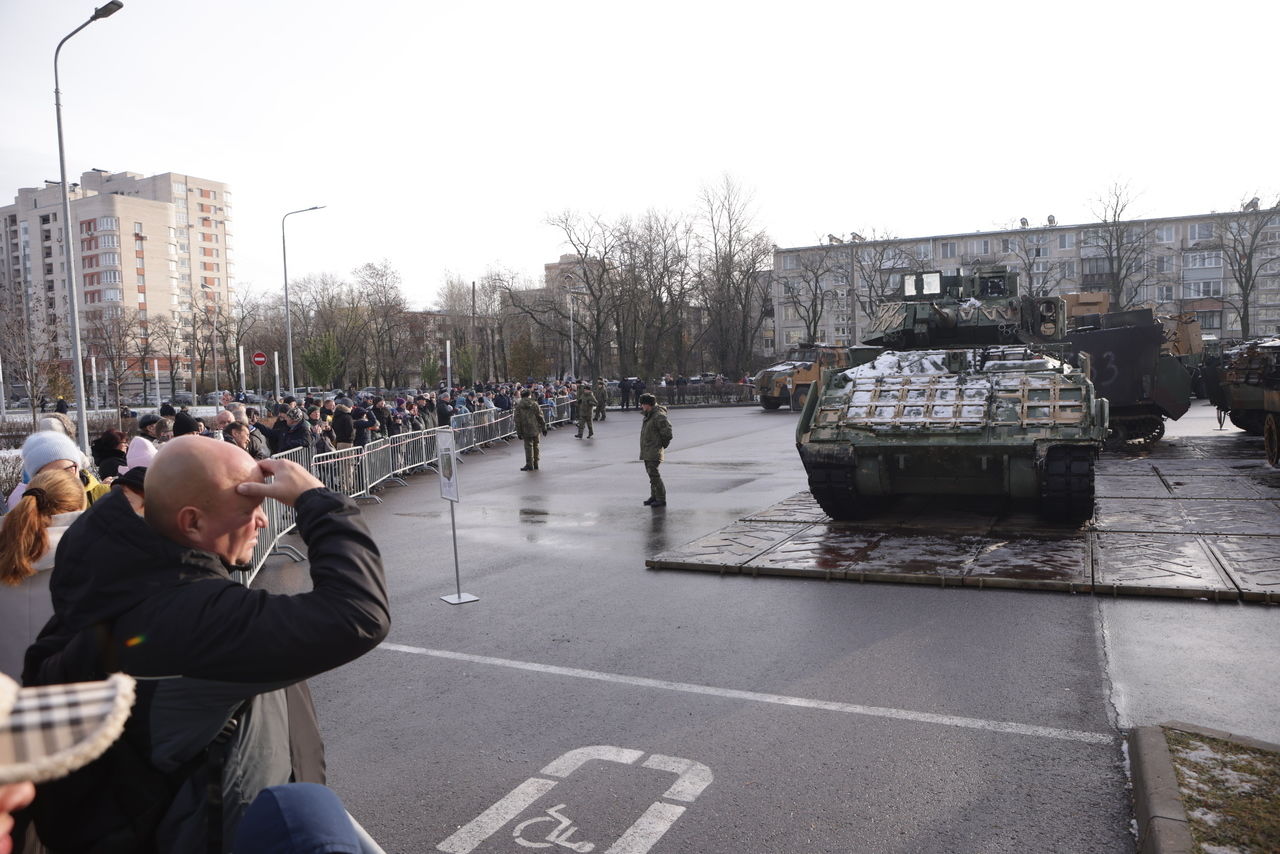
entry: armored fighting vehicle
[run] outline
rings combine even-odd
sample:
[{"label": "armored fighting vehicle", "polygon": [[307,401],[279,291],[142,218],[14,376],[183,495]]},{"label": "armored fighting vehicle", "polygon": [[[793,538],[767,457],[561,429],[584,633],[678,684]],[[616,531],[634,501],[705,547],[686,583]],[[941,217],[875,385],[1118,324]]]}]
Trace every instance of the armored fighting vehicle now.
[{"label": "armored fighting vehicle", "polygon": [[1068,342],[1079,352],[1087,353],[1096,394],[1107,399],[1109,406],[1109,428],[1105,443],[1108,449],[1155,444],[1165,433],[1165,419],[1177,420],[1189,409],[1192,393],[1192,376],[1174,347],[1182,338],[1198,340],[1198,324],[1179,322],[1176,318],[1164,323],[1148,308],[1072,315],[1068,294]]},{"label": "armored fighting vehicle", "polygon": [[1068,361],[1065,303],[1059,297],[1031,298],[1018,295],[1017,273],[999,271],[950,277],[937,272],[905,275],[902,300],[882,305],[872,322],[873,335],[865,342],[885,349],[854,348],[861,363],[845,371],[829,371],[808,401],[797,428],[797,446],[808,475],[811,492],[827,514],[840,521],[859,517],[886,496],[905,494],[995,495],[1037,501],[1045,517],[1079,522],[1093,515],[1093,467],[1107,428],[1107,403],[1096,395],[1086,372]]},{"label": "armored fighting vehicle", "polygon": [[819,378],[824,368],[843,369],[850,365],[847,348],[820,343],[803,343],[791,348],[783,361],[761,371],[754,379],[761,405],[767,410],[775,410],[785,404],[798,411],[804,406],[810,388]]},{"label": "armored fighting vehicle", "polygon": [[1251,435],[1263,435],[1266,460],[1273,466],[1280,465],[1280,337],[1269,337],[1249,341],[1223,352],[1215,386],[1210,389],[1210,399],[1219,410],[1220,419],[1225,415],[1233,424]]}]

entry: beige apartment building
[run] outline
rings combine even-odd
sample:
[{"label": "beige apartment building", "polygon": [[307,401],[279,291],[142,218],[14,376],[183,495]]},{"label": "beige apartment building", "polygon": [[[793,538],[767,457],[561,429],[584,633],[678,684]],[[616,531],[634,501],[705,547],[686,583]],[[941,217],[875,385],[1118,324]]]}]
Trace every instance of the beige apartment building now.
[{"label": "beige apartment building", "polygon": [[[43,187],[19,188],[13,203],[0,209],[0,311],[20,312],[33,336],[46,347],[43,358],[68,359],[71,351],[67,334],[66,241],[69,232],[75,258],[83,351],[86,357],[94,354],[88,333],[95,316],[137,312],[139,321],[167,316],[190,331],[193,307],[206,311],[229,302],[234,291],[230,191],[223,183],[172,172],[147,177],[131,172],[111,172],[94,169],[70,185],[71,228],[64,228],[61,184],[47,181]],[[190,364],[184,364],[182,374],[189,377]]]},{"label": "beige apartment building", "polygon": [[1250,335],[1280,334],[1280,212],[1257,209],[1256,201],[1243,211],[1104,223],[1059,225],[1052,216],[1039,226],[1025,220],[1015,229],[884,240],[866,240],[855,234],[846,240],[832,234],[823,245],[775,249],[772,287],[773,323],[766,322],[760,349],[771,356],[807,338],[816,321],[817,339],[839,345],[855,344],[865,335],[868,311],[884,294],[897,293],[903,271],[940,270],[947,275],[1000,264],[1019,273],[1023,292],[1058,294],[1107,288],[1115,258],[1125,255],[1127,276],[1122,301],[1125,305],[1151,304],[1159,313],[1195,313],[1206,336],[1228,339],[1241,337],[1240,289],[1227,254],[1236,250],[1232,236],[1241,226],[1256,229],[1258,275],[1249,300]]}]

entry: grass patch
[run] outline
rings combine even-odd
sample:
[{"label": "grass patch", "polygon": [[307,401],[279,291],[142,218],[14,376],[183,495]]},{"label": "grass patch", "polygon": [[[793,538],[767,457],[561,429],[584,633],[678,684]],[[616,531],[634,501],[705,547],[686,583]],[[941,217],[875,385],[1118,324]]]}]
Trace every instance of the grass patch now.
[{"label": "grass patch", "polygon": [[1280,851],[1280,754],[1239,745],[1229,741],[1167,728],[1165,734],[1173,760],[1196,851],[1206,854],[1260,854]]}]

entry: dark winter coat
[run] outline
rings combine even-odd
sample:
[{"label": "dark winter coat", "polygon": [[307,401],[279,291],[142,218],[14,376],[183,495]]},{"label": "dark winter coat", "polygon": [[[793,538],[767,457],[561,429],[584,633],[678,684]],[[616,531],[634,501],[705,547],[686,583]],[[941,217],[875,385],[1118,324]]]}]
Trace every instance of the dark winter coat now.
[{"label": "dark winter coat", "polygon": [[[213,554],[180,546],[152,531],[118,490],[91,507],[62,539],[50,587],[56,613],[27,654],[24,678],[27,684],[50,684],[100,679],[108,667],[136,676],[138,695],[125,732],[131,743],[148,746],[146,758],[153,767],[169,774],[200,753],[238,708],[248,704],[232,742],[223,778],[223,846],[229,848],[236,822],[260,789],[291,780],[323,782],[323,748],[303,680],[353,660],[376,646],[389,631],[389,609],[381,558],[352,500],[320,487],[304,493],[296,503],[298,528],[308,548],[313,590],[291,596],[250,589],[230,579],[227,566]],[[205,804],[208,765],[200,763],[178,790],[158,828],[158,848],[163,851],[206,851]],[[114,786],[86,790],[75,812],[75,832],[100,840],[118,826],[122,810]],[[74,791],[79,771],[60,784]]]},{"label": "dark winter coat", "polygon": [[546,422],[541,407],[531,398],[521,398],[515,409],[514,417],[517,437],[523,439],[532,439],[536,441],[546,430]]},{"label": "dark winter coat", "polygon": [[353,416],[349,410],[344,411],[345,407],[336,411],[332,420],[332,427],[335,443],[353,443],[355,429]]}]

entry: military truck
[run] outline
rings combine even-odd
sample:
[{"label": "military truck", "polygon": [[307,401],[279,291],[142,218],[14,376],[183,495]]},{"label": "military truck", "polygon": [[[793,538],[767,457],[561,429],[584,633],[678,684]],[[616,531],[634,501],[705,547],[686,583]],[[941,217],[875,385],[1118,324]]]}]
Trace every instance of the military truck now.
[{"label": "military truck", "polygon": [[818,380],[823,368],[842,369],[850,366],[847,348],[821,343],[801,343],[791,348],[783,361],[765,369],[756,375],[755,384],[762,407],[767,410],[775,410],[786,404],[797,411],[803,407],[812,384]]},{"label": "military truck", "polygon": [[1150,308],[1136,308],[1119,311],[1083,312],[1072,311],[1077,297],[1096,296],[1068,294],[1064,297],[1068,310],[1068,341],[1077,351],[1088,354],[1092,380],[1097,394],[1107,399],[1109,406],[1109,428],[1105,446],[1112,450],[1127,446],[1154,445],[1165,433],[1165,419],[1178,420],[1190,407],[1193,379],[1185,360],[1200,351],[1198,327],[1193,318],[1158,318]]},{"label": "military truck", "polygon": [[827,514],[838,521],[859,518],[889,495],[991,495],[1037,501],[1044,517],[1079,522],[1093,515],[1093,467],[1107,428],[1107,402],[1096,394],[1087,372],[1071,362],[1071,349],[1066,344],[1066,305],[1060,297],[1020,297],[1016,273],[996,270],[970,275],[946,276],[939,272],[904,275],[902,299],[881,305],[872,322],[873,333],[865,342],[879,349],[857,348],[859,363],[845,371],[828,371],[803,410],[795,435],[812,494]]},{"label": "military truck", "polygon": [[1210,390],[1210,399],[1218,409],[1220,419],[1229,418],[1234,425],[1251,435],[1263,435],[1266,460],[1273,466],[1280,465],[1280,337],[1267,337],[1248,341],[1222,352],[1222,362],[1217,371],[1217,382]]}]

